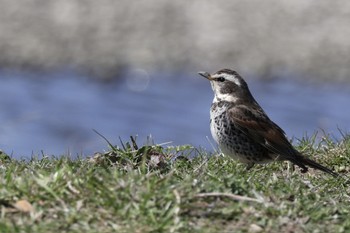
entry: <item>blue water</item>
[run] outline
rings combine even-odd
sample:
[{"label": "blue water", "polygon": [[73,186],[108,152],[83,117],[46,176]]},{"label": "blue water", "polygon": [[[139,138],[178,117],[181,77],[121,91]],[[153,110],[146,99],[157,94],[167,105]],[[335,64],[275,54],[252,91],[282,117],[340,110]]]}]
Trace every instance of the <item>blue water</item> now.
[{"label": "blue water", "polygon": [[[209,109],[213,96],[209,83],[195,73],[187,74],[149,74],[145,71],[136,69],[125,73],[120,80],[105,83],[94,81],[70,71],[63,71],[52,73],[16,72],[0,71],[0,149],[16,158],[28,157],[42,153],[56,156],[64,154],[88,156],[97,151],[108,150],[107,144],[93,130],[97,130],[114,144],[119,144],[119,137],[128,141],[130,135],[138,135],[139,144],[144,143],[148,135],[152,135],[155,143],[172,142],[173,145],[184,144],[191,144],[213,150],[207,138],[211,139],[209,128]],[[284,129],[289,137],[300,138],[306,134],[311,135],[322,128],[336,138],[340,136],[338,127],[348,133],[350,129],[350,111],[348,102],[350,98],[350,86],[333,86],[328,83],[315,85],[299,82],[285,78],[267,82],[247,79],[252,93],[271,118]]]}]

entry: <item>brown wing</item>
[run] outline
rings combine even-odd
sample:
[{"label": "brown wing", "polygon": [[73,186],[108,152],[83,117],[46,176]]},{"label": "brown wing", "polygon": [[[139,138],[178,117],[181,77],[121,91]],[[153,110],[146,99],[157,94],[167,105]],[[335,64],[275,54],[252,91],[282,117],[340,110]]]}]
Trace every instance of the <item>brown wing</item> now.
[{"label": "brown wing", "polygon": [[231,120],[231,124],[233,124],[239,129],[246,135],[253,140],[266,148],[271,152],[280,155],[282,159],[288,160],[299,166],[302,170],[302,172],[306,172],[308,170],[305,165],[315,168],[330,174],[336,177],[340,175],[327,168],[310,159],[306,158],[293,148],[286,137],[284,131],[280,127],[270,120],[261,108],[257,105],[253,106],[254,110],[245,106],[241,105],[233,107],[229,111],[229,115]]},{"label": "brown wing", "polygon": [[[289,142],[285,135],[284,131],[280,127],[270,120],[261,108],[256,106],[248,107],[244,105],[240,105],[234,107],[229,110],[229,116],[232,121],[231,123],[233,124],[251,139],[260,144],[266,148],[273,153],[278,154],[286,159],[293,160],[297,152]],[[252,107],[255,109],[252,111]]]}]

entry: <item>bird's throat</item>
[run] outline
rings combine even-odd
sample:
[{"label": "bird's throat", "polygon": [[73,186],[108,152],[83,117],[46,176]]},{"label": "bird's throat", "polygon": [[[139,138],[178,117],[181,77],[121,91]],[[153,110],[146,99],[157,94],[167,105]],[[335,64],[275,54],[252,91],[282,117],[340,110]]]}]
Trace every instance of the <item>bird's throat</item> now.
[{"label": "bird's throat", "polygon": [[215,94],[213,101],[213,103],[217,103],[222,101],[226,102],[235,103],[237,102],[238,98],[232,95],[228,94]]}]

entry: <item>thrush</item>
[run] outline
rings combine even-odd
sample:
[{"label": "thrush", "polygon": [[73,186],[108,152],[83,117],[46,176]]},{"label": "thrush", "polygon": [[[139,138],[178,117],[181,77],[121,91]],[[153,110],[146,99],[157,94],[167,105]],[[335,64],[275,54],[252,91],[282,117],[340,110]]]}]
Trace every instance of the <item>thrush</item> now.
[{"label": "thrush", "polygon": [[300,167],[302,173],[307,172],[309,167],[328,173],[334,176],[339,176],[334,171],[306,157],[296,150],[288,140],[284,131],[275,123],[270,119],[251,94],[247,84],[241,76],[235,71],[228,69],[224,69],[212,74],[205,72],[199,72],[199,74],[209,80],[214,93],[214,97],[210,111],[210,129],[213,138],[219,146],[223,154],[227,155],[247,165],[248,170],[256,164],[262,164],[277,161],[283,161],[287,160]]}]

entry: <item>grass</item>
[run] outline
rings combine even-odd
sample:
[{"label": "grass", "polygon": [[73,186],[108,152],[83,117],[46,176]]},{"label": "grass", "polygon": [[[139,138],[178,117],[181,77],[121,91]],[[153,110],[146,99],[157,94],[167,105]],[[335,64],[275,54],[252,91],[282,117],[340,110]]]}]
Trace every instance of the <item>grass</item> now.
[{"label": "grass", "polygon": [[[139,147],[133,138],[129,143],[121,143],[120,147],[110,145],[110,151],[96,154],[91,158],[71,159],[67,157],[50,157],[34,158],[29,161],[14,160],[4,154],[0,154],[0,232],[163,232],[350,232],[350,188],[346,177],[337,179],[321,172],[310,169],[309,173],[303,174],[287,162],[254,167],[247,172],[244,166],[228,158],[218,155],[209,156],[207,152],[187,145],[174,147],[157,145]],[[301,139],[297,146],[299,150],[340,173],[344,176],[350,172],[350,137],[344,135],[344,140],[335,142],[326,137],[318,144],[311,138]]]}]

